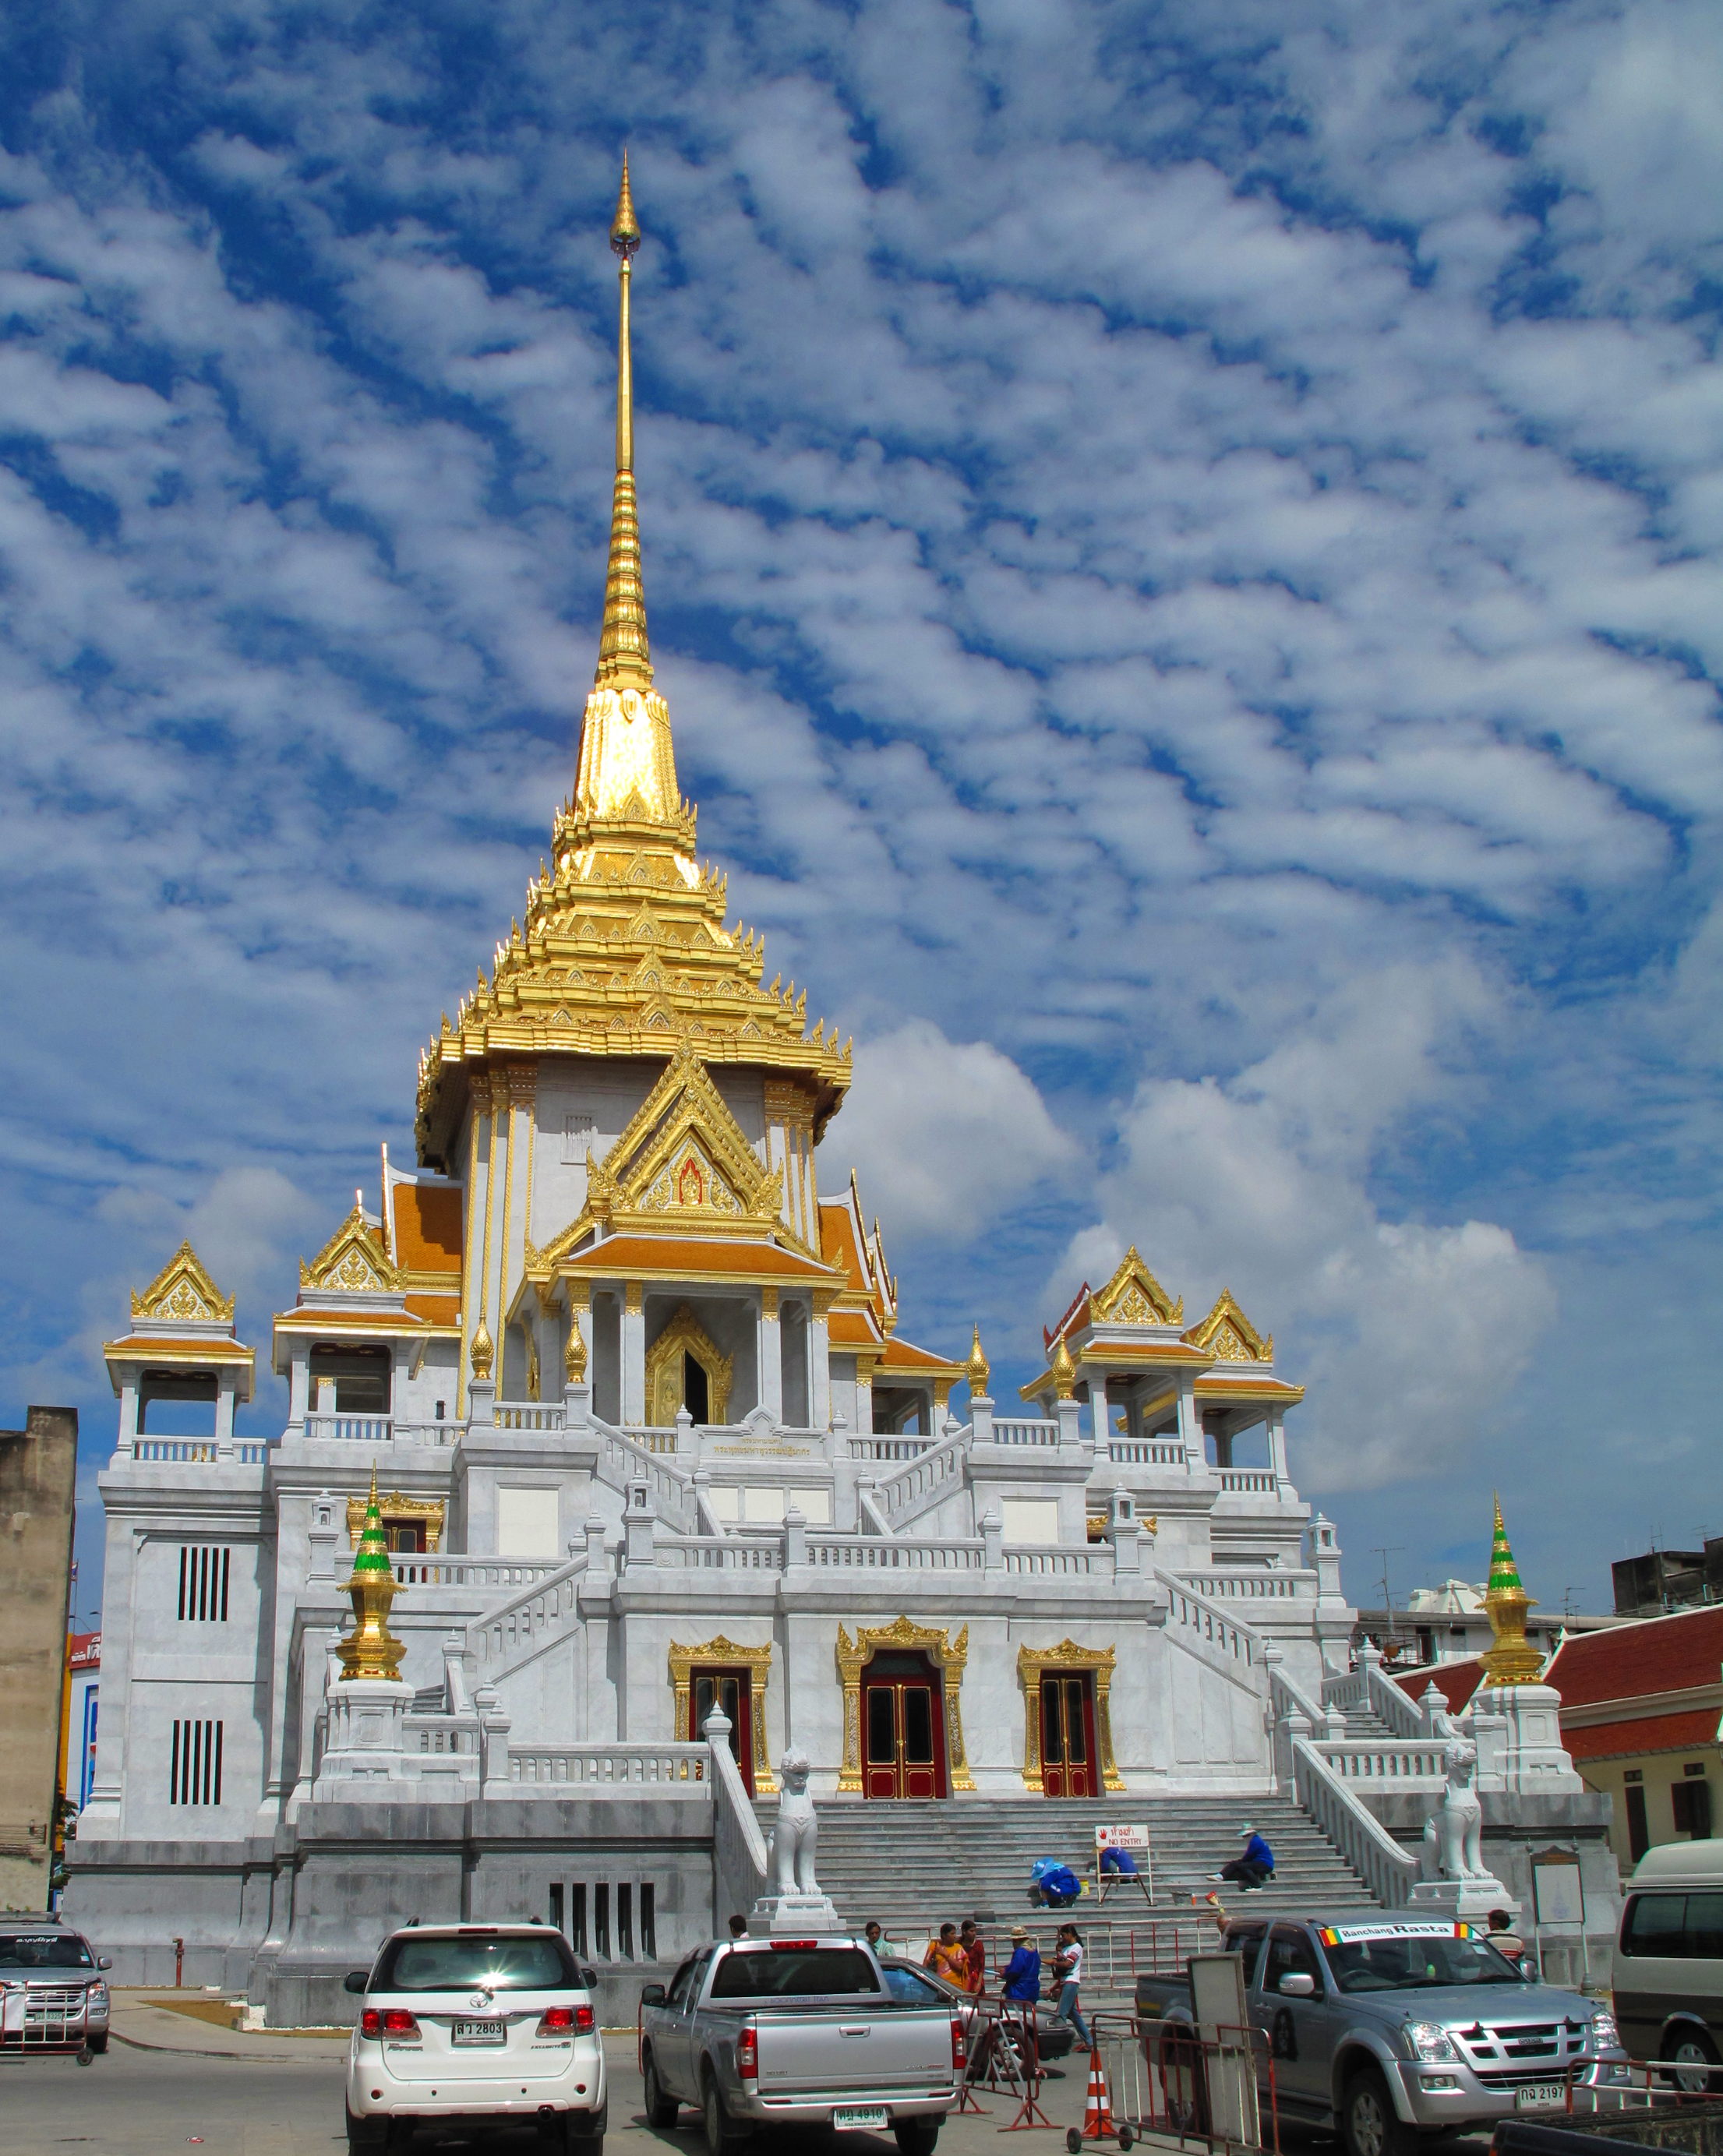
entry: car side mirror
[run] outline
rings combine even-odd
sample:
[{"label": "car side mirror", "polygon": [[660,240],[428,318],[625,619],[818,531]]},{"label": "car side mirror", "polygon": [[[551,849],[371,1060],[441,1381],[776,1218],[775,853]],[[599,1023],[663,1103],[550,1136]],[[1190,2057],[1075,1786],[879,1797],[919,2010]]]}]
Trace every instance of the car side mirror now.
[{"label": "car side mirror", "polygon": [[642,1987],[640,2002],[642,2008],[661,2005],[666,2002],[666,1993],[665,1985],[661,1983],[650,1983]]},{"label": "car side mirror", "polygon": [[363,1994],[366,1990],[368,1983],[368,1973],[364,1971],[352,1971],[347,1974],[343,1981],[343,1989],[349,1994]]},{"label": "car side mirror", "polygon": [[1308,1998],[1314,1995],[1316,1989],[1315,1978],[1309,1972],[1294,1970],[1284,1974],[1278,1981],[1278,1989],[1280,1994],[1286,1996]]},{"label": "car side mirror", "polygon": [[1540,1980],[1540,1972],[1536,1964],[1529,1956],[1522,1957],[1520,1965],[1520,1974],[1523,1980],[1529,1983],[1535,1983]]},{"label": "car side mirror", "polygon": [[114,1965],[112,1958],[104,1956],[98,1958],[97,1964],[98,1969],[103,1971],[111,1970]]}]

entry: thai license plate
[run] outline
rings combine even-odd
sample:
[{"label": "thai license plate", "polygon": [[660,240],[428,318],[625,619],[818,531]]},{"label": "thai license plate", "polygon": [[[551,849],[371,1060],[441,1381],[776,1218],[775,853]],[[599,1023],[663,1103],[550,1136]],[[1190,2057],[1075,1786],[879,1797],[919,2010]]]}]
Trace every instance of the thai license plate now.
[{"label": "thai license plate", "polygon": [[457,2046],[503,2046],[507,2041],[507,2024],[501,2019],[457,2020],[452,2025],[452,2043]]},{"label": "thai license plate", "polygon": [[890,2123],[887,2106],[841,2106],[834,2109],[831,2122],[833,2129],[838,2131],[886,2130]]},{"label": "thai license plate", "polygon": [[1558,2081],[1522,2083],[1515,2089],[1515,2098],[1516,2111],[1544,2111],[1564,2108],[1566,2102],[1565,2085]]}]

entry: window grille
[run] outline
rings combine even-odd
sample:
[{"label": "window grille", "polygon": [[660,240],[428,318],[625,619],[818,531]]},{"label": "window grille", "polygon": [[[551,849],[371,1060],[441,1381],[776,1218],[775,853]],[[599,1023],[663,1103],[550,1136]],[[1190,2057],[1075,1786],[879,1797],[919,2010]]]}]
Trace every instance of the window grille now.
[{"label": "window grille", "polygon": [[213,1545],[182,1545],[179,1551],[178,1619],[183,1622],[227,1622],[229,1616],[229,1594],[231,1553],[229,1548]]},{"label": "window grille", "polygon": [[564,1164],[584,1165],[594,1133],[594,1119],[592,1114],[568,1113],[563,1116],[563,1159]]},{"label": "window grille", "polygon": [[168,1801],[174,1805],[204,1806],[221,1804],[224,1724],[217,1719],[187,1718],[172,1722]]}]

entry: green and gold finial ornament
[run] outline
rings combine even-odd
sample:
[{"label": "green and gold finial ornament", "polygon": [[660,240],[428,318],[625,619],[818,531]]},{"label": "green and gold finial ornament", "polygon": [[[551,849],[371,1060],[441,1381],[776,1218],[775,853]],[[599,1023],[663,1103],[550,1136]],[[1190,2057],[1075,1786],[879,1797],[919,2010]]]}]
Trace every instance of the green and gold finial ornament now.
[{"label": "green and gold finial ornament", "polygon": [[337,1650],[344,1680],[363,1679],[396,1681],[406,1647],[388,1628],[388,1610],[399,1588],[393,1573],[379,1505],[374,1467],[362,1533],[355,1553],[352,1573],[346,1586],[355,1612],[355,1630],[339,1642]]},{"label": "green and gold finial ornament", "polygon": [[1494,1636],[1493,1645],[1481,1659],[1486,1688],[1541,1682],[1545,1658],[1525,1636],[1525,1619],[1534,1603],[1523,1587],[1505,1531],[1499,1496],[1495,1497],[1494,1529],[1489,1582],[1484,1603]]}]

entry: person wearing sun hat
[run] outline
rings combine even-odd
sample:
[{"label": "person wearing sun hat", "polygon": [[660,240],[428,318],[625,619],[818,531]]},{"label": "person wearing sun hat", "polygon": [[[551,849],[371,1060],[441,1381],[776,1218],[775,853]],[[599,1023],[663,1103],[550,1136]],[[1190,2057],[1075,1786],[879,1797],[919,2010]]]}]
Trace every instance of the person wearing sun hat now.
[{"label": "person wearing sun hat", "polygon": [[1251,1822],[1244,1822],[1237,1830],[1247,1844],[1240,1856],[1222,1867],[1212,1877],[1216,1881],[1228,1881],[1240,1884],[1247,1891],[1257,1891],[1273,1875],[1274,1860],[1270,1845]]},{"label": "person wearing sun hat", "polygon": [[1011,1957],[1001,1974],[1001,1997],[1020,2002],[1036,2002],[1040,1997],[1042,1958],[1033,1945],[1027,1928],[1020,1925],[1012,1928],[1010,1936],[1012,1948]]}]

